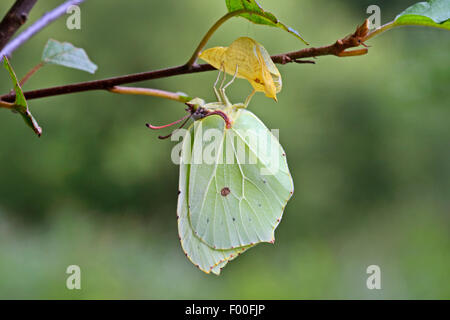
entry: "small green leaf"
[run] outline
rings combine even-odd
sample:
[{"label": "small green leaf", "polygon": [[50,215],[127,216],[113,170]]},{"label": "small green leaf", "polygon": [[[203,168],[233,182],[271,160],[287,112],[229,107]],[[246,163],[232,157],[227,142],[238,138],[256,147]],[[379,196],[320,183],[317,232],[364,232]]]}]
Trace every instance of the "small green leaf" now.
[{"label": "small green leaf", "polygon": [[266,11],[254,0],[226,0],[226,5],[229,12],[232,12],[240,10],[246,10],[249,12],[238,15],[243,17],[256,24],[266,25],[274,27],[280,28],[292,34],[301,40],[306,44],[308,44],[300,35],[297,31],[287,26],[278,20],[273,14]]},{"label": "small green leaf", "polygon": [[14,110],[21,114],[25,122],[29,127],[33,129],[36,134],[40,137],[42,133],[42,130],[35,119],[32,115],[29,110],[28,105],[20,85],[15,73],[5,55],[4,58],[4,66],[8,71],[11,77],[16,95]]},{"label": "small green leaf", "polygon": [[408,8],[396,17],[394,24],[399,26],[404,25],[412,25],[427,26],[446,29],[450,31],[450,0],[431,0],[427,2],[420,2]]},{"label": "small green leaf", "polygon": [[67,42],[62,43],[52,39],[49,39],[44,49],[42,57],[42,61],[47,64],[54,64],[76,69],[82,70],[93,74],[97,69],[97,65],[91,62],[84,49],[78,48]]}]

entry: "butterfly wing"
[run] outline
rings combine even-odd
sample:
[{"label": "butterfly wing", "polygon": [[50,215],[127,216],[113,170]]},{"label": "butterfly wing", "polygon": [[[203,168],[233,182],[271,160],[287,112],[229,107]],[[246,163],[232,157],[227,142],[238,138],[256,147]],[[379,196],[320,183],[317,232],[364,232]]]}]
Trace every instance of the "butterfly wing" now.
[{"label": "butterfly wing", "polygon": [[[210,163],[206,162],[198,163],[193,162],[190,166],[189,179],[189,217],[193,232],[204,243],[213,248],[225,250],[253,245],[260,242],[274,242],[274,231],[280,220],[285,206],[293,192],[293,183],[288,168],[284,151],[278,141],[259,119],[252,113],[246,110],[241,110],[234,122],[231,129],[226,129],[223,119],[218,116],[211,116],[201,120],[202,130],[196,132],[193,144],[193,154],[203,152],[204,156],[208,154],[207,150],[216,150]],[[214,139],[204,135],[211,130],[217,130]],[[259,148],[265,145],[271,150],[264,150]]]},{"label": "butterfly wing", "polygon": [[190,128],[183,142],[180,165],[179,188],[178,205],[177,209],[178,221],[178,227],[180,240],[184,253],[189,260],[201,270],[207,273],[212,272],[219,275],[221,269],[225,266],[230,259],[232,259],[247,249],[247,247],[239,248],[228,250],[217,250],[203,242],[196,236],[189,219],[189,207],[188,200],[190,163],[194,138],[194,125],[200,122],[195,122]]},{"label": "butterfly wing", "polygon": [[225,69],[226,73],[233,75],[237,72],[236,77],[247,79],[255,90],[260,92],[264,92],[268,97],[276,99],[276,93],[280,92],[282,85],[281,76],[279,72],[266,49],[260,44],[251,38],[245,37],[240,37],[233,42],[229,47],[216,47],[205,50],[200,54],[200,58],[209,63],[217,69],[221,70]]}]

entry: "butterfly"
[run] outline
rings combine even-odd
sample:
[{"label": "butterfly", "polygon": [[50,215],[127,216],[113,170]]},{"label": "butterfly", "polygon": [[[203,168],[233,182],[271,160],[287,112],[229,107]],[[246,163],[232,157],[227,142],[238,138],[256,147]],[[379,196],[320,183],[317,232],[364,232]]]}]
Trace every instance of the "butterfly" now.
[{"label": "butterfly", "polygon": [[[222,66],[214,86],[217,102],[205,103],[204,99],[196,98],[188,102],[188,115],[184,118],[195,120],[186,131],[181,146],[180,159],[179,188],[177,214],[179,238],[185,255],[193,264],[206,273],[219,274],[225,265],[250,248],[262,242],[273,243],[275,230],[280,222],[286,205],[294,191],[293,181],[288,166],[285,153],[278,140],[257,116],[246,108],[254,92],[242,103],[232,104],[226,95],[225,90],[238,77],[250,79],[255,90],[266,92],[266,95],[273,95],[281,89],[281,75],[264,59],[271,59],[263,47],[250,38],[239,38],[227,49],[218,51],[216,58],[211,51],[206,55]],[[232,66],[234,71],[232,80],[225,85],[225,79]],[[217,87],[221,74],[223,74],[221,85]],[[149,125],[153,129],[159,129],[167,126],[158,127]],[[169,125],[183,121],[181,119]]]}]

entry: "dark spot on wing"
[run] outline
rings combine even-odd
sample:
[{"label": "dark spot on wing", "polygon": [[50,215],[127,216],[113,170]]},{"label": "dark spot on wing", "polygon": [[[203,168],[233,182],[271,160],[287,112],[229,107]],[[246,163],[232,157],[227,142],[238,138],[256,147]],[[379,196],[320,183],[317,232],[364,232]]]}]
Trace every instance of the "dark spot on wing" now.
[{"label": "dark spot on wing", "polygon": [[221,194],[221,195],[225,197],[229,194],[230,194],[231,191],[230,190],[228,187],[224,187],[223,189],[222,187]]}]

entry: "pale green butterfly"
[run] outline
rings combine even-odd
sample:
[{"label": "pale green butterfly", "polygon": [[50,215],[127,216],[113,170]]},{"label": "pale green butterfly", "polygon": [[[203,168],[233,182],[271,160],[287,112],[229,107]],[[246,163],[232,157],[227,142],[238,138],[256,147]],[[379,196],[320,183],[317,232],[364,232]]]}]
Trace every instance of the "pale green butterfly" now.
[{"label": "pale green butterfly", "polygon": [[[274,242],[274,232],[280,221],[286,204],[293,193],[293,182],[287,165],[285,153],[277,139],[253,113],[245,109],[248,104],[231,104],[225,94],[225,88],[233,82],[234,78],[225,86],[221,85],[218,90],[214,87],[218,102],[205,104],[203,100],[195,98],[188,104],[196,120],[190,127],[183,141],[181,154],[178,205],[177,209],[179,236],[185,254],[194,265],[204,272],[219,274],[222,268],[229,262],[249,248],[260,242]],[[199,155],[212,146],[216,147],[211,162],[196,161]],[[271,148],[270,152],[261,152],[257,147],[269,141]],[[210,130],[215,130],[215,140],[206,138]],[[245,155],[253,158],[253,162],[246,159]],[[239,145],[245,152],[238,152]],[[276,162],[276,168],[271,167]]]}]

